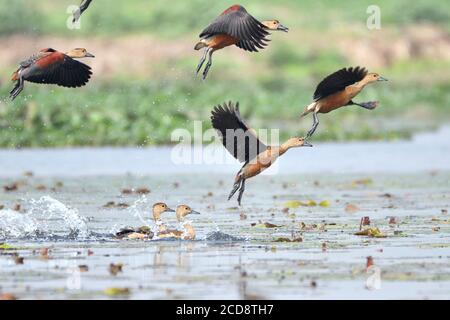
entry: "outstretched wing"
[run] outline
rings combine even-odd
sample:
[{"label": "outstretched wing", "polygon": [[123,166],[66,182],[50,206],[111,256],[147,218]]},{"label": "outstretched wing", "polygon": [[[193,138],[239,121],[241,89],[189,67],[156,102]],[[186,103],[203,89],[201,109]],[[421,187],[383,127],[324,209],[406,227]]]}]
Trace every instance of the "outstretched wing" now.
[{"label": "outstretched wing", "polygon": [[245,50],[255,52],[264,48],[269,40],[266,37],[270,34],[266,31],[266,27],[260,22],[248,13],[244,7],[236,5],[227,9],[206,28],[200,33],[200,38],[207,38],[219,34],[226,34],[235,38],[238,40],[237,46]]},{"label": "outstretched wing", "polygon": [[212,125],[220,134],[222,139],[222,143],[231,155],[241,162],[248,162],[257,157],[258,154],[267,150],[267,146],[259,140],[250,128],[245,124],[240,115],[238,102],[235,107],[232,102],[227,103],[222,106],[217,106],[213,109],[211,119]]},{"label": "outstretched wing", "polygon": [[60,86],[74,88],[83,86],[87,84],[92,74],[91,68],[87,65],[71,58],[65,55],[63,62],[44,68],[40,68],[38,72],[32,73],[26,77],[26,80],[31,82],[43,84],[55,84]]},{"label": "outstretched wing", "polygon": [[344,90],[348,86],[360,81],[367,75],[367,70],[361,67],[349,68],[344,68],[330,75],[323,79],[317,87],[313,97],[314,101],[317,101],[335,93]]}]

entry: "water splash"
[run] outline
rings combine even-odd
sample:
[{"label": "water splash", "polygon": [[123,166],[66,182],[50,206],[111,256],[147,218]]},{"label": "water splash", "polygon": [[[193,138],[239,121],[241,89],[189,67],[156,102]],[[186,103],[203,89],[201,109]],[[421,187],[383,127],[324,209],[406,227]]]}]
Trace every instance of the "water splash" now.
[{"label": "water splash", "polygon": [[20,213],[10,210],[4,210],[0,211],[0,237],[5,238],[27,238],[31,237],[42,238],[52,238],[56,237],[71,238],[87,238],[89,234],[85,218],[79,215],[78,209],[70,208],[61,202],[49,196],[44,196],[37,200],[33,199],[29,201],[30,209],[25,213]]},{"label": "water splash", "polygon": [[9,237],[16,238],[21,238],[25,237],[34,236],[38,233],[38,229],[36,220],[32,217],[26,214],[21,214],[15,211],[9,209],[7,210],[0,210],[0,238],[5,238]]}]

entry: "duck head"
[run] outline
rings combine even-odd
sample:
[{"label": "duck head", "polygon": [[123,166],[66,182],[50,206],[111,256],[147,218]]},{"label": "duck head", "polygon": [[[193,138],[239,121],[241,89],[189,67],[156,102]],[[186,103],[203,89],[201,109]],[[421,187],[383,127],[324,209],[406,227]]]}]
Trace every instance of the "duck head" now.
[{"label": "duck head", "polygon": [[369,73],[364,77],[363,82],[366,83],[370,83],[380,81],[388,81],[388,80],[377,73]]},{"label": "duck head", "polygon": [[174,212],[176,211],[168,207],[165,203],[160,202],[154,204],[152,209],[153,213],[153,217],[155,221],[157,221],[161,219],[161,214],[165,212]]},{"label": "duck head", "polygon": [[183,221],[186,216],[190,214],[200,214],[200,213],[190,208],[189,206],[185,205],[179,205],[176,210],[176,214],[178,221]]},{"label": "duck head", "polygon": [[87,51],[85,48],[75,48],[66,53],[66,55],[72,58],[94,58],[95,56]]},{"label": "duck head", "polygon": [[266,27],[266,28],[270,30],[288,32],[289,30],[289,28],[283,25],[277,20],[268,20],[260,22]]}]

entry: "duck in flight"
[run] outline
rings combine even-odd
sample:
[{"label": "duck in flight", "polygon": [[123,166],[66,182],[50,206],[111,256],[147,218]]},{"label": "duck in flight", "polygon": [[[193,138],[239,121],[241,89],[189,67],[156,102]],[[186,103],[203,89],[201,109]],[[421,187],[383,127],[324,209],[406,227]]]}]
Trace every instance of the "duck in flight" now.
[{"label": "duck in flight", "polygon": [[288,139],[286,142],[278,146],[268,146],[259,140],[254,130],[249,127],[242,119],[239,110],[239,102],[235,105],[231,102],[222,106],[217,106],[213,109],[211,119],[213,128],[217,130],[222,139],[222,143],[229,153],[239,161],[244,164],[237,174],[235,180],[233,188],[228,198],[229,201],[239,189],[238,204],[241,205],[242,196],[245,190],[245,183],[247,179],[257,176],[272,165],[276,160],[290,149],[300,147],[313,147],[304,138],[296,137]]},{"label": "duck in flight", "polygon": [[199,50],[205,48],[204,52],[196,71],[197,75],[208,57],[208,61],[203,72],[203,79],[206,78],[212,63],[212,56],[215,51],[234,45],[244,50],[252,52],[258,52],[258,49],[262,49],[267,46],[269,31],[279,31],[288,32],[289,29],[281,24],[278,20],[269,20],[260,22],[248,13],[244,7],[240,5],[234,5],[226,10],[201,32],[200,36],[200,40],[195,46],[195,50]]},{"label": "duck in flight", "polygon": [[83,48],[77,48],[65,53],[57,51],[51,48],[43,49],[26,60],[21,62],[18,69],[14,73],[11,80],[17,82],[10,93],[10,97],[13,101],[24,89],[24,82],[27,81],[40,84],[54,84],[60,86],[72,88],[80,87],[87,84],[92,74],[91,69],[89,66],[74,59],[89,58],[96,57]]},{"label": "duck in flight", "polygon": [[313,113],[313,125],[307,134],[306,139],[310,138],[316,130],[319,124],[318,113],[328,113],[336,109],[346,106],[355,105],[370,110],[375,109],[379,103],[378,101],[373,101],[362,103],[353,102],[353,99],[364,89],[366,85],[379,81],[388,81],[377,73],[368,73],[367,69],[361,67],[344,68],[328,76],[319,83],[314,94],[312,103],[306,107],[301,117],[305,116],[310,113]]}]

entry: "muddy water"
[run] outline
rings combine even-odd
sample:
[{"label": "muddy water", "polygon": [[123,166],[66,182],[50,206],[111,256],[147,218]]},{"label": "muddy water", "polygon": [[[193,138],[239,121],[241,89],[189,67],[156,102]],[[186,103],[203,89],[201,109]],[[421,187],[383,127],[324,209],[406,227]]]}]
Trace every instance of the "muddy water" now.
[{"label": "muddy water", "polygon": [[[413,141],[392,143],[318,144],[316,148],[289,152],[273,173],[249,181],[242,208],[237,208],[234,201],[225,201],[232,183],[232,176],[240,165],[175,165],[170,162],[170,149],[105,149],[0,151],[0,174],[2,186],[19,182],[15,191],[0,191],[0,232],[0,240],[11,247],[0,251],[0,292],[12,293],[23,299],[130,298],[134,299],[161,298],[265,298],[324,299],[355,298],[359,299],[426,298],[448,299],[450,295],[450,217],[446,211],[450,206],[450,148],[449,131],[444,129],[437,134],[417,136]],[[149,208],[155,201],[164,201],[173,206],[185,202],[203,214],[189,217],[197,233],[197,241],[117,241],[111,235],[124,226],[151,225]],[[354,235],[360,228],[360,218],[370,216],[371,227],[378,227],[387,238],[373,238]],[[121,189],[147,187],[151,192],[145,195],[123,195]],[[114,275],[109,272],[110,263],[123,264],[123,271]],[[110,201],[128,204],[128,208],[103,208]],[[166,223],[177,226],[173,214],[165,214]],[[128,288],[127,292],[117,296],[112,288]],[[366,270],[367,256],[372,256],[374,266]],[[13,253],[24,258],[23,264],[16,264]],[[286,238],[303,240],[299,242],[278,242]],[[33,177],[24,176],[23,171],[33,171]],[[49,255],[41,254],[41,248],[49,248]],[[273,223],[277,228],[267,228],[265,222]],[[11,209],[19,202],[20,213]],[[357,206],[355,210],[346,210],[349,204]],[[395,223],[388,222],[395,216]]]}]

